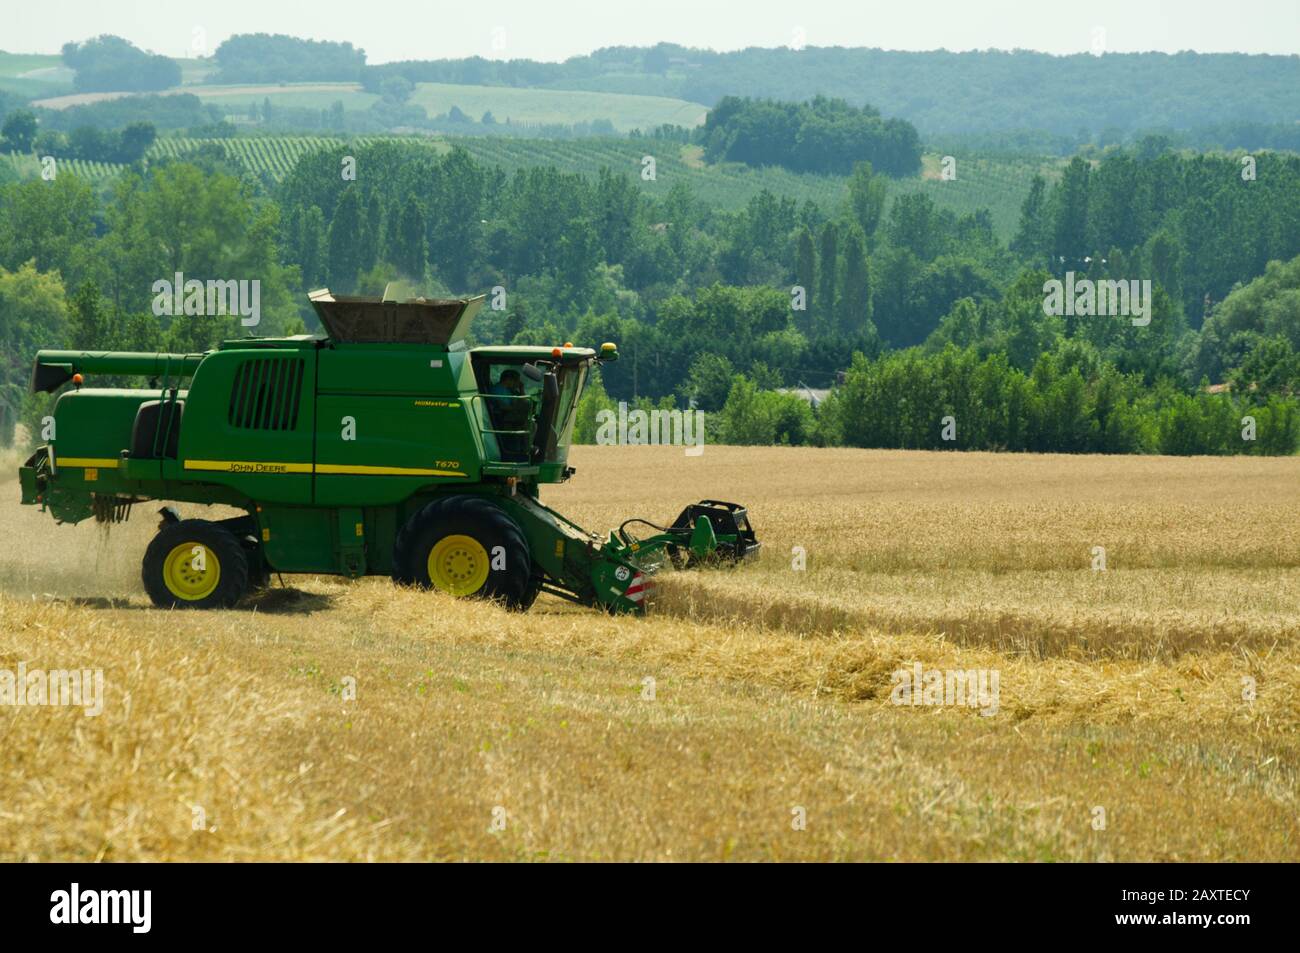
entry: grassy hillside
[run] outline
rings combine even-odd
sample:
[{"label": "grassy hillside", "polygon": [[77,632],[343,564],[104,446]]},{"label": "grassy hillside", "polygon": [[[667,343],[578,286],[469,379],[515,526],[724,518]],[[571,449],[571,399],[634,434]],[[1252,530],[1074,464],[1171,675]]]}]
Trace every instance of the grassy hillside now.
[{"label": "grassy hillside", "polygon": [[183,91],[198,96],[201,100],[234,110],[245,109],[251,104],[261,105],[268,99],[273,106],[298,108],[327,109],[335,102],[342,102],[346,110],[361,110],[369,108],[380,97],[363,91],[358,84],[338,83],[305,83],[300,84],[250,85],[197,85],[185,87]]},{"label": "grassy hillside", "polygon": [[29,72],[59,69],[63,69],[61,56],[57,54],[43,54],[13,53],[0,50],[0,77],[13,78]]},{"label": "grassy hillside", "polygon": [[[719,495],[747,502],[765,548],[758,562],[733,572],[664,574],[651,618],[612,618],[544,597],[527,616],[370,581],[298,577],[233,611],[191,615],[152,610],[141,592],[137,563],[156,521],[142,506],[126,525],[60,527],[32,508],[20,508],[6,467],[0,530],[34,544],[0,552],[0,666],[102,668],[107,702],[99,718],[68,708],[13,708],[7,715],[5,750],[11,769],[0,776],[0,860],[264,859],[1294,860],[1299,859],[1300,621],[1293,595],[1300,584],[1300,472],[1298,460],[1050,456],[709,447],[696,459],[674,448],[577,447],[578,480],[543,491],[547,502],[596,531],[634,514],[664,519],[689,499]],[[929,670],[998,672],[998,709],[894,703],[895,673],[918,664]],[[1091,548],[1107,547],[1108,571],[1091,570]],[[805,548],[806,570],[792,569],[792,547]]]},{"label": "grassy hillside", "polygon": [[24,97],[37,97],[58,95],[72,91],[72,71],[63,66],[60,55],[11,53],[0,50],[0,90]]}]

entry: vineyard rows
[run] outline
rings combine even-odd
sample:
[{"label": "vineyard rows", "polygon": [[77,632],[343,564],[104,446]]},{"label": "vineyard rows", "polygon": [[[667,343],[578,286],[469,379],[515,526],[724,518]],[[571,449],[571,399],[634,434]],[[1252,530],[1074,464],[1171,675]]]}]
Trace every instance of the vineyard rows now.
[{"label": "vineyard rows", "polygon": [[[70,174],[94,182],[110,179],[118,175],[125,169],[124,165],[77,159],[65,159],[57,159],[55,167],[56,174]],[[41,162],[33,155],[25,153],[0,153],[0,162],[8,165],[21,178],[35,177],[41,173]]]},{"label": "vineyard rows", "polygon": [[[847,198],[847,178],[794,173],[777,167],[753,168],[738,164],[704,165],[678,143],[649,139],[612,139],[598,138],[559,140],[494,137],[471,137],[451,140],[380,136],[366,136],[344,139],[321,136],[271,136],[227,139],[161,138],[148,150],[147,159],[179,159],[205,148],[219,147],[230,161],[267,183],[280,183],[303,156],[317,149],[363,146],[387,139],[443,150],[456,143],[482,163],[501,167],[509,173],[532,166],[551,165],[565,171],[594,176],[603,167],[632,176],[646,194],[663,197],[674,183],[686,181],[697,198],[725,209],[738,209],[764,190],[802,202],[809,199],[832,211]],[[961,215],[983,208],[990,209],[997,232],[1005,241],[1013,233],[1033,175],[1041,171],[1052,181],[1060,172],[1037,159],[1013,160],[957,157],[956,178],[947,182],[935,176],[937,157],[929,156],[926,163],[926,176],[891,183],[889,201],[913,191],[924,191],[940,207]],[[59,169],[96,182],[121,174],[125,166],[79,160],[60,160]],[[32,155],[0,155],[23,178],[39,173],[39,165]],[[653,177],[647,159],[653,159]]]}]

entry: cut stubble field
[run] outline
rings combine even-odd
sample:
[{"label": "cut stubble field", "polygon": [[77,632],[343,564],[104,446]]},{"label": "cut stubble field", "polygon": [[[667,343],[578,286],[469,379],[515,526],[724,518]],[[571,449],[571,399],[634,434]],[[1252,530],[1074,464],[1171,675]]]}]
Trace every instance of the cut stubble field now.
[{"label": "cut stubble field", "polygon": [[[294,576],[231,612],[167,613],[150,608],[139,581],[139,560],[156,522],[149,504],[124,525],[62,527],[18,503],[12,477],[0,489],[0,669],[102,668],[107,700],[98,718],[74,708],[0,707],[0,859],[1091,860],[1300,860],[1300,697],[1300,459],[1009,455],[708,446],[699,458],[668,447],[575,447],[572,483],[542,490],[544,501],[598,532],[632,516],[668,521],[685,502],[709,496],[748,504],[764,552],[741,569],[662,574],[650,618],[615,618],[543,597],[528,615],[368,581]],[[959,705],[896,705],[895,673],[920,663],[924,670],[997,672],[997,713]]]}]

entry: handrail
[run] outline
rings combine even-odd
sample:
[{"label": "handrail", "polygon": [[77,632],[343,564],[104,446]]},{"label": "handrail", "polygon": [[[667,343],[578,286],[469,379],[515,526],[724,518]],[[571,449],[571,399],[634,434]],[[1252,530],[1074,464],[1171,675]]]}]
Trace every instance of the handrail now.
[{"label": "handrail", "polygon": [[[527,461],[537,422],[535,415],[531,413],[532,398],[526,395],[507,395],[487,394],[473,393],[469,398],[471,405],[478,404],[473,409],[476,415],[476,420],[480,434],[516,438],[524,445],[512,454],[522,456]],[[530,409],[527,428],[519,429],[506,429],[484,424],[493,422],[492,404],[484,405],[480,402],[485,401],[525,401],[529,403]],[[507,451],[498,439],[495,458],[490,457],[488,445],[484,443],[485,461],[504,463],[521,462],[506,459]]]},{"label": "handrail", "polygon": [[[526,395],[502,395],[475,393],[470,398],[471,402],[484,400],[499,401],[526,401],[532,404],[532,398]],[[480,431],[486,433],[519,435],[530,436],[534,429],[535,421],[531,414],[529,415],[530,427],[522,429],[500,429],[488,427],[479,427]],[[491,419],[491,407],[486,408],[486,419]]]}]

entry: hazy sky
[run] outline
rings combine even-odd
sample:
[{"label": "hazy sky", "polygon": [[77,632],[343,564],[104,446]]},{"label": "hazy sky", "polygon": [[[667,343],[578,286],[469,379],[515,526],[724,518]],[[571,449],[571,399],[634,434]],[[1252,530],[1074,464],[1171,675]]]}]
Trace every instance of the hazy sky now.
[{"label": "hazy sky", "polygon": [[1058,53],[1089,52],[1099,39],[1107,51],[1228,51],[1300,54],[1300,0],[1087,0],[892,0],[885,2],[842,0],[745,0],[739,3],[698,0],[463,0],[456,2],[403,0],[69,0],[0,0],[0,50],[55,53],[64,42],[111,31],[155,52],[181,56],[196,48],[209,52],[232,33],[265,32],[350,42],[366,50],[369,62],[470,56],[556,60],[611,45],[649,45],[661,40],[725,51],[753,46],[866,46],[905,50],[1023,48]]}]

